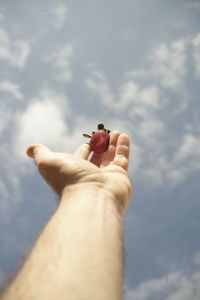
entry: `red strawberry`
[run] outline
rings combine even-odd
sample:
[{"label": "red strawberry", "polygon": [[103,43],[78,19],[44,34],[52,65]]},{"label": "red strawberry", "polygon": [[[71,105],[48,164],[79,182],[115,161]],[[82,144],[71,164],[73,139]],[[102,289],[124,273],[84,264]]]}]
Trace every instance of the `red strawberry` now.
[{"label": "red strawberry", "polygon": [[105,152],[107,150],[109,143],[110,136],[109,134],[110,132],[111,131],[104,128],[104,124],[100,123],[99,125],[98,123],[98,129],[96,132],[92,132],[92,136],[91,136],[87,134],[83,134],[83,136],[90,138],[89,144],[92,151],[97,154],[101,154]]}]

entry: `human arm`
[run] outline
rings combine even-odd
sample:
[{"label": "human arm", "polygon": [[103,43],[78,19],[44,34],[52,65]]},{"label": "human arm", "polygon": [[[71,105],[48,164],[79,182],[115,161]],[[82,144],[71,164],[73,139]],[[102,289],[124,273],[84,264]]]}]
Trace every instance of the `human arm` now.
[{"label": "human arm", "polygon": [[100,300],[115,300],[122,299],[123,271],[122,220],[124,211],[130,199],[131,186],[127,175],[129,146],[129,141],[126,135],[115,132],[111,135],[110,147],[103,156],[92,155],[91,161],[86,161],[90,152],[89,145],[85,144],[80,147],[73,156],[68,154],[54,153],[42,145],[34,145],[28,148],[28,155],[34,158],[41,174],[47,182],[60,197],[60,202],[56,211],[45,227],[19,273],[3,294],[3,300],[14,299],[18,300],[31,299],[44,300],[59,299],[82,300],[87,299]]}]

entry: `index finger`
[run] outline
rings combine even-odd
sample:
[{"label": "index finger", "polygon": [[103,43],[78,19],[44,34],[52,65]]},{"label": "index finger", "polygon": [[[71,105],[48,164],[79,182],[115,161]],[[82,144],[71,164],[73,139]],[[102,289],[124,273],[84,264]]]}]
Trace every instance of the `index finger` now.
[{"label": "index finger", "polygon": [[89,155],[90,155],[91,151],[89,143],[84,143],[86,144],[82,144],[75,152],[74,155],[82,158],[83,159],[87,160]]}]

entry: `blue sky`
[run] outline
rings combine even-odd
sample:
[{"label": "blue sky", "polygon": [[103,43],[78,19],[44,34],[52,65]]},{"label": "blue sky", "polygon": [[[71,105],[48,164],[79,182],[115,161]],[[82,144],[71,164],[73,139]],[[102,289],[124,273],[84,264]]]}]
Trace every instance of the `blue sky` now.
[{"label": "blue sky", "polygon": [[126,213],[124,222],[125,244],[125,300],[151,300],[164,299],[171,300],[200,299],[200,241],[199,237],[200,221],[199,215],[200,201],[199,173],[200,169],[200,112],[199,108],[200,78],[200,1],[166,1],[162,0],[142,1],[131,0],[119,1],[110,0],[94,1],[7,1],[1,0],[0,7],[0,156],[1,163],[0,176],[0,280],[1,286],[17,267],[24,256],[30,248],[46,222],[56,208],[56,197],[39,177],[34,164],[25,154],[25,148],[32,143],[44,143],[53,150],[73,153],[77,146],[86,141],[81,133],[94,131],[98,122],[104,122],[105,126],[111,130],[120,130],[130,135],[132,148],[129,173],[134,186],[133,200]]}]

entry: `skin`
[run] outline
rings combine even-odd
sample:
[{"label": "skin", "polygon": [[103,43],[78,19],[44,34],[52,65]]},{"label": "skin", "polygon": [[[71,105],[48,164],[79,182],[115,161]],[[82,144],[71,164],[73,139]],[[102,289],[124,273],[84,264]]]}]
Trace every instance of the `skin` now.
[{"label": "skin", "polygon": [[128,175],[129,137],[116,131],[111,134],[109,147],[103,155],[93,154],[89,161],[90,148],[88,144],[83,144],[74,154],[54,153],[45,146],[40,144],[30,145],[27,150],[27,155],[34,159],[40,173],[43,178],[59,196],[60,201],[57,209],[46,225],[16,276],[7,287],[1,296],[1,300],[23,300],[27,299],[36,300],[66,299],[75,300],[122,300],[123,280],[123,251],[122,232],[123,214],[129,203],[131,194],[131,185]]}]

